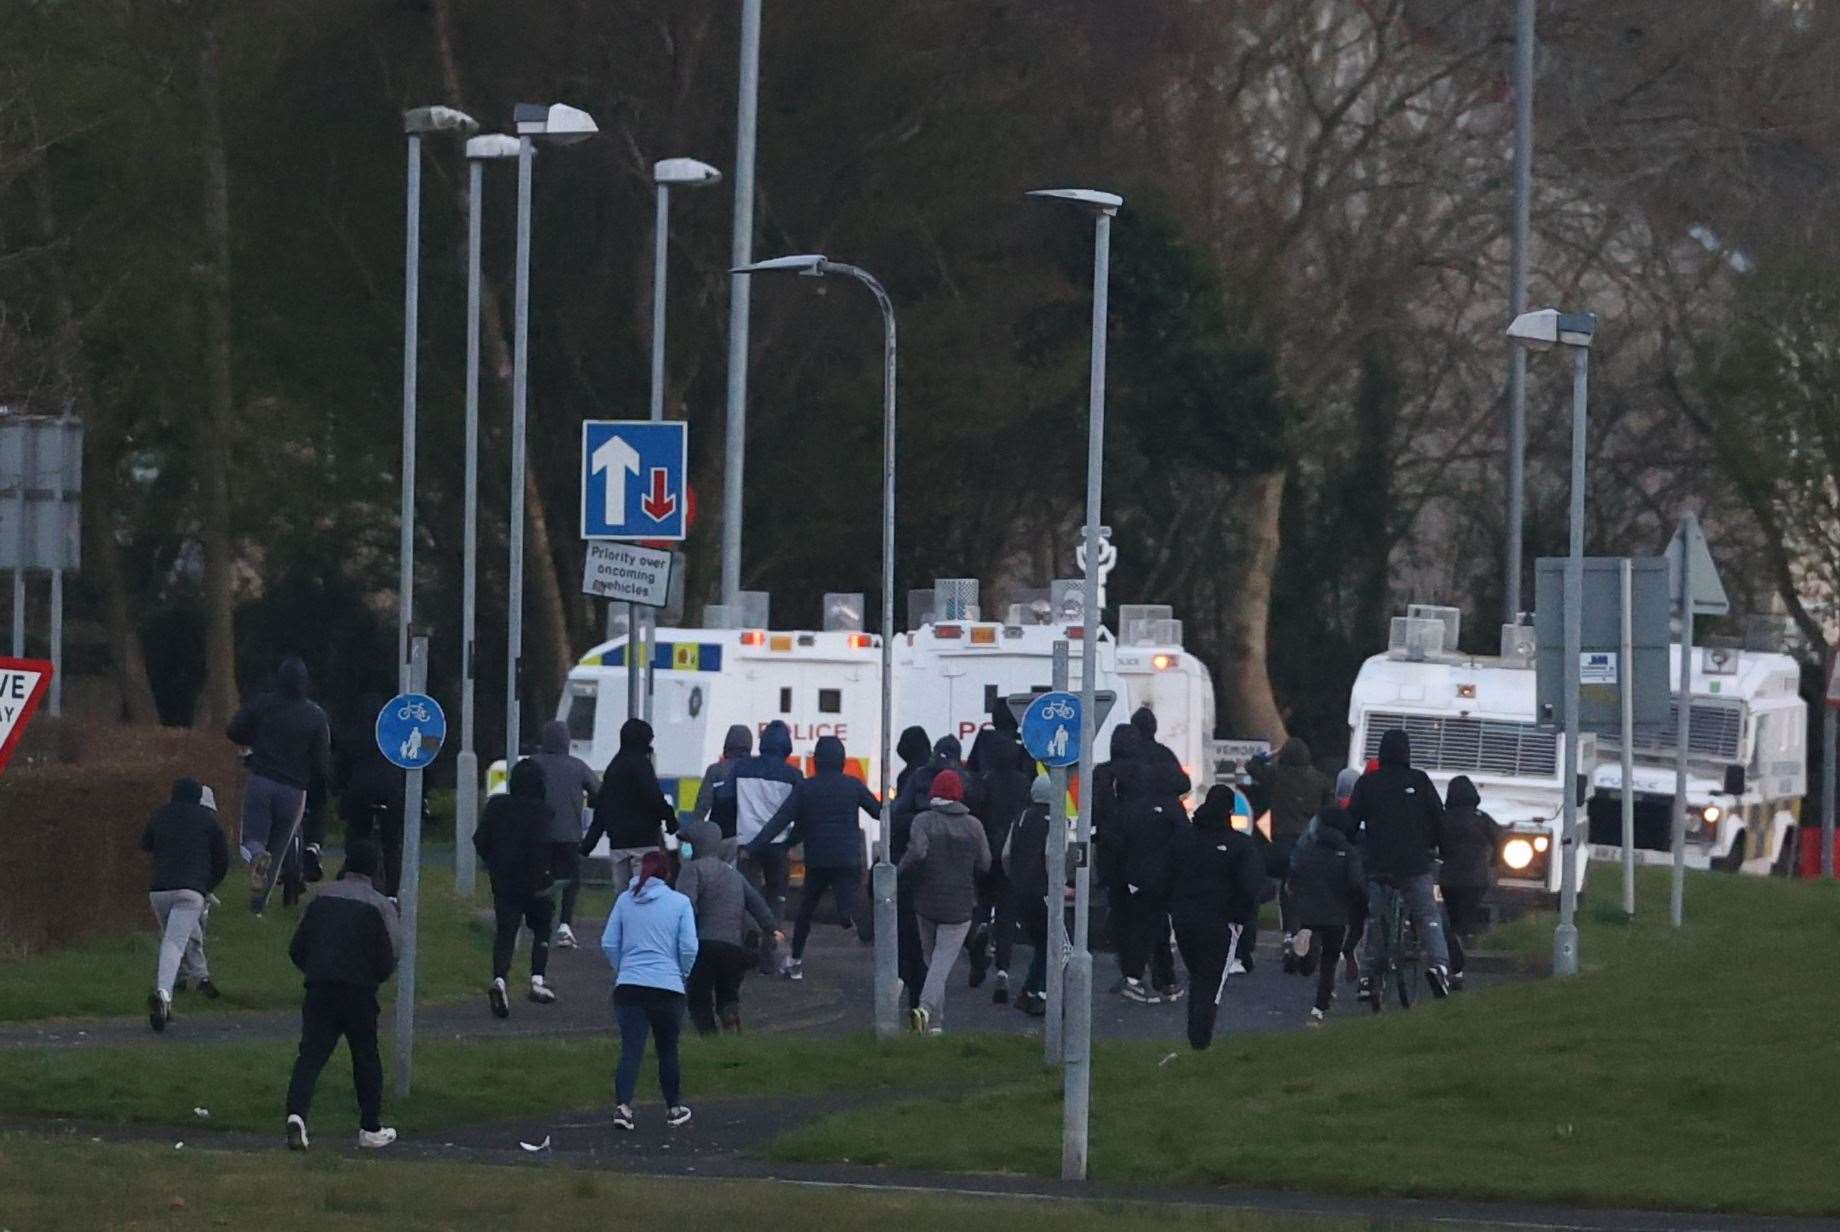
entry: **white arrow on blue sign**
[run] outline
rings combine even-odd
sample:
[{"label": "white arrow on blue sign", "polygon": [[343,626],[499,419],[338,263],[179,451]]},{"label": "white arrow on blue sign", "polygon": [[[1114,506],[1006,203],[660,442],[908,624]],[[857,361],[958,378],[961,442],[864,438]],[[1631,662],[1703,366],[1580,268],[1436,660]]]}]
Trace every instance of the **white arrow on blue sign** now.
[{"label": "white arrow on blue sign", "polygon": [[422,694],[403,694],[394,698],[384,706],[377,717],[375,732],[379,749],[387,760],[405,770],[423,770],[437,758],[446,736],[446,722],[443,710],[433,698]]},{"label": "white arrow on blue sign", "polygon": [[587,540],[604,539],[683,540],[687,532],[687,424],[680,421],[590,421],[582,423],[581,537]]}]

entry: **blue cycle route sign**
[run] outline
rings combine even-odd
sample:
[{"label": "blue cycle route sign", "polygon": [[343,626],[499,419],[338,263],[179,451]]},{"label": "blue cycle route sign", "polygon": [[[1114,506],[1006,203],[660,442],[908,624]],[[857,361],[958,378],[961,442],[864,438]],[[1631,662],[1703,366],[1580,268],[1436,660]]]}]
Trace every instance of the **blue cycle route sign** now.
[{"label": "blue cycle route sign", "polygon": [[1046,692],[1034,699],[1022,717],[1020,738],[1029,754],[1046,766],[1061,767],[1076,764],[1080,759],[1081,701],[1079,696],[1069,692]]},{"label": "blue cycle route sign", "polygon": [[440,706],[433,698],[422,694],[403,694],[394,698],[383,707],[376,720],[375,733],[379,750],[389,762],[406,770],[423,770],[437,758],[446,736],[446,719]]}]

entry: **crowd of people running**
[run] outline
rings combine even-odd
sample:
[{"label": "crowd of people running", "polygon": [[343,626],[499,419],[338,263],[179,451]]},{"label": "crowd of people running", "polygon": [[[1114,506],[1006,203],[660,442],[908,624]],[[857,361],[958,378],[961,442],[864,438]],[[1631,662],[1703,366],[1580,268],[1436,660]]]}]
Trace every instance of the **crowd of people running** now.
[{"label": "crowd of people running", "polygon": [[[692,808],[681,815],[653,770],[653,728],[630,718],[602,775],[571,754],[566,724],[546,724],[537,751],[511,766],[506,791],[488,798],[471,840],[490,882],[495,932],[486,1002],[499,1019],[512,1014],[508,983],[520,933],[530,933],[528,1001],[547,1006],[558,996],[546,979],[550,947],[575,948],[573,919],[584,861],[606,843],[616,897],[600,941],[614,974],[613,1007],[620,1040],[613,1125],[630,1131],[641,1060],[654,1048],[670,1126],[692,1119],[682,1096],[678,1039],[685,1014],[701,1034],[742,1029],[741,987],[750,969],[800,982],[820,902],[829,895],[837,922],[867,939],[865,822],[881,815],[876,795],[847,771],[846,747],[833,735],[817,740],[808,777],[792,763],[792,735],[783,721],[730,728]],[[1252,970],[1261,904],[1277,899],[1283,972],[1315,978],[1309,1022],[1325,1021],[1340,971],[1369,998],[1379,930],[1363,927],[1385,895],[1399,894],[1425,951],[1426,979],[1438,998],[1463,985],[1463,937],[1476,930],[1501,833],[1466,777],[1452,780],[1446,800],[1412,759],[1405,732],[1387,732],[1365,774],[1347,769],[1331,784],[1300,739],[1246,765],[1243,785],[1215,784],[1190,816],[1191,781],[1173,751],[1157,741],[1155,714],[1144,707],[1116,728],[1091,786],[1096,870],[1120,967],[1119,996],[1140,1005],[1186,1001],[1188,1040],[1207,1049],[1229,977]],[[898,966],[912,1028],[925,1036],[944,1033],[948,979],[963,951],[971,985],[1035,1018],[1045,1014],[1052,909],[1067,910],[1069,886],[1050,886],[1046,856],[1056,809],[1052,783],[1023,748],[1013,715],[1000,706],[970,748],[911,726],[899,736],[889,858],[897,867]],[[279,852],[315,807],[310,795],[336,780],[348,837],[340,878],[313,894],[288,951],[306,979],[302,1039],[286,1101],[289,1144],[304,1150],[314,1082],[341,1037],[349,1042],[361,1114],[360,1145],[385,1146],[395,1135],[380,1124],[382,1070],[377,1051],[377,990],[396,967],[403,782],[367,738],[341,742],[337,769],[326,714],[309,699],[306,668],[292,658],[229,726],[230,739],[249,750],[238,847],[250,872],[252,910],[263,910]],[[163,934],[149,1020],[157,1032],[170,1023],[175,990],[217,996],[204,956],[204,922],[230,860],[209,787],[183,778],[142,835],[154,862],[150,901]],[[804,880],[789,942],[784,929],[795,847]],[[319,833],[301,845],[304,878],[318,881]],[[1010,977],[1018,938],[1032,951],[1019,986]]]}]

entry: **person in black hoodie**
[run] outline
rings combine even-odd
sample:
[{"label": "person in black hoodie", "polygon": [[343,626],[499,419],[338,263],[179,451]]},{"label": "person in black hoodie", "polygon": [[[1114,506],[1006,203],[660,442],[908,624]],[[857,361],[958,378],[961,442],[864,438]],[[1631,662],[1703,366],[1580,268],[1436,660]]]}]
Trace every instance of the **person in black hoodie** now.
[{"label": "person in black hoodie", "polygon": [[991,724],[979,731],[965,760],[965,768],[976,774],[982,774],[990,768],[989,758],[992,751],[1000,745],[1012,745],[1020,752],[1021,746],[1018,721],[1006,701],[999,700],[990,714]]},{"label": "person in black hoodie", "polygon": [[[990,870],[979,880],[977,913],[970,942],[970,986],[978,987],[993,960],[996,968],[993,990],[994,1003],[1008,1003],[1010,967],[1016,921],[1007,877],[1001,861],[993,859]],[[999,740],[987,744],[983,770],[979,776],[984,810],[977,814],[985,827],[989,848],[993,853],[1000,852],[1013,822],[1028,804],[1031,786],[1031,765],[1019,740]]]},{"label": "person in black hoodie", "polygon": [[531,932],[529,1000],[543,1005],[554,1001],[555,995],[545,982],[552,918],[550,847],[548,835],[552,815],[544,794],[544,777],[541,767],[529,757],[514,765],[506,792],[489,798],[474,835],[474,846],[488,870],[492,885],[495,921],[493,976],[488,992],[489,1007],[499,1019],[510,1016],[505,978],[509,972],[520,926],[527,924]]},{"label": "person in black hoodie", "polygon": [[[1370,973],[1377,963],[1382,931],[1376,924],[1384,918],[1382,897],[1388,887],[1405,894],[1406,908],[1425,949],[1427,979],[1436,997],[1449,995],[1449,957],[1442,917],[1433,886],[1432,865],[1439,844],[1444,812],[1436,787],[1424,772],[1412,766],[1408,733],[1394,728],[1381,736],[1378,768],[1358,779],[1346,809],[1364,834],[1362,852],[1368,883],[1368,919],[1377,926],[1367,929],[1364,965]],[[1371,995],[1371,976],[1363,976],[1361,984],[1363,999]]]},{"label": "person in black hoodie", "polygon": [[1447,921],[1451,987],[1462,988],[1465,965],[1465,946],[1483,924],[1482,901],[1493,884],[1496,858],[1504,828],[1481,808],[1478,790],[1467,776],[1455,776],[1448,786],[1439,848],[1443,857],[1440,882]]},{"label": "person in black hoodie", "polygon": [[932,742],[924,728],[914,724],[903,730],[895,747],[895,752],[901,759],[903,764],[895,779],[894,790],[897,798],[903,793],[911,776],[920,768],[925,765],[931,754]]},{"label": "person in black hoodie", "polygon": [[169,801],[154,812],[141,837],[139,846],[153,857],[148,899],[162,932],[154,990],[148,998],[150,1026],[158,1033],[172,1020],[172,997],[179,974],[196,981],[199,992],[210,1000],[218,997],[205,960],[203,925],[208,897],[228,871],[228,846],[214,810],[203,804],[204,789],[195,779],[181,778],[174,783]]},{"label": "person in black hoodie", "polygon": [[1266,874],[1264,863],[1252,838],[1231,828],[1234,789],[1215,785],[1197,809],[1192,822],[1178,825],[1169,845],[1169,861],[1173,869],[1168,899],[1178,946],[1195,988],[1188,1005],[1188,1035],[1192,1048],[1203,1051],[1211,1043],[1229,961],[1241,930],[1255,917]]},{"label": "person in black hoodie", "polygon": [[1331,805],[1306,830],[1293,849],[1287,886],[1298,928],[1295,939],[1304,974],[1316,973],[1318,979],[1311,1015],[1312,1026],[1322,1023],[1332,1003],[1337,961],[1347,947],[1350,926],[1359,918],[1360,905],[1367,891],[1362,857],[1355,845],[1356,825],[1345,809]]},{"label": "person in black hoodie", "polygon": [[292,839],[304,816],[309,788],[331,779],[330,729],[325,712],[307,697],[310,683],[304,661],[291,655],[278,666],[273,690],[257,696],[238,710],[225,730],[229,740],[248,749],[249,772],[242,808],[240,848],[250,866],[252,911],[261,913],[272,860]]},{"label": "person in black hoodie", "polygon": [[[1192,786],[1179,769],[1158,763],[1144,769],[1144,792],[1127,814],[1124,842],[1123,876],[1125,881],[1127,918],[1121,933],[1125,944],[1118,956],[1124,980],[1120,992],[1126,999],[1148,1004],[1180,999],[1185,992],[1176,984],[1169,942],[1170,845],[1180,826],[1188,824],[1183,799]],[[1143,979],[1147,966],[1152,977],[1148,989]]]},{"label": "person in black hoodie", "polygon": [[1111,736],[1108,761],[1095,765],[1092,795],[1096,857],[1096,872],[1107,893],[1109,928],[1114,949],[1122,954],[1126,945],[1122,932],[1130,914],[1124,867],[1124,841],[1127,816],[1140,789],[1144,739],[1137,728],[1128,723],[1117,725]]},{"label": "person in black hoodie", "polygon": [[1298,927],[1285,886],[1293,849],[1313,819],[1326,807],[1336,803],[1330,780],[1314,767],[1309,746],[1301,737],[1292,737],[1283,744],[1274,760],[1268,756],[1255,757],[1246,765],[1251,778],[1269,793],[1271,825],[1268,872],[1280,882],[1279,903],[1283,939],[1282,956],[1283,970],[1288,974],[1298,971],[1298,957],[1294,948],[1294,935]]},{"label": "person in black hoodie", "polygon": [[601,788],[595,802],[593,821],[579,848],[584,857],[590,855],[604,834],[611,848],[613,880],[616,896],[625,891],[645,853],[660,850],[660,829],[675,835],[678,823],[676,813],[662,791],[653,766],[653,729],[645,720],[627,719],[620,729],[620,745],[602,777]]},{"label": "person in black hoodie", "polygon": [[1053,780],[1042,774],[1031,784],[1030,803],[1016,818],[1000,851],[1011,888],[1013,910],[1034,952],[1022,992],[1015,1000],[1016,1008],[1037,1018],[1046,1014],[1045,983],[1048,943],[1048,885],[1046,850],[1052,819]]},{"label": "person in black hoodie", "polygon": [[[375,841],[381,848],[382,866],[377,888],[388,898],[396,898],[399,894],[404,828],[405,772],[387,761],[369,732],[354,731],[341,743],[347,759],[339,811],[346,826],[346,842]],[[386,701],[378,694],[368,694],[359,700],[358,713],[371,715],[372,724]]]}]

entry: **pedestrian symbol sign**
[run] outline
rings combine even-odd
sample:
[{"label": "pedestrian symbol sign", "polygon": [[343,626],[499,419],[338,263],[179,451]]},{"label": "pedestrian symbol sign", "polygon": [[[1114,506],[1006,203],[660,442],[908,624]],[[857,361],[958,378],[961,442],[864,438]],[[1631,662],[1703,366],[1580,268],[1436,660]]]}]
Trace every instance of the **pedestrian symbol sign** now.
[{"label": "pedestrian symbol sign", "polygon": [[637,539],[653,541],[681,541],[687,536],[687,425],[680,421],[637,421],[585,421],[582,426],[581,514],[580,533],[583,539]]},{"label": "pedestrian symbol sign", "polygon": [[0,771],[4,770],[15,751],[28,724],[42,701],[53,675],[53,665],[47,661],[6,658],[0,657]]},{"label": "pedestrian symbol sign", "polygon": [[402,694],[387,702],[377,717],[375,730],[378,747],[387,760],[405,770],[423,770],[437,758],[446,736],[446,722],[443,710],[433,698],[422,694]]},{"label": "pedestrian symbol sign", "polygon": [[1078,695],[1067,692],[1049,692],[1036,697],[1023,715],[1021,726],[1021,740],[1030,755],[1048,767],[1062,767],[1077,763],[1080,758],[1081,700]]}]

